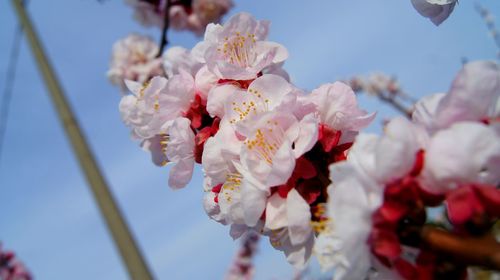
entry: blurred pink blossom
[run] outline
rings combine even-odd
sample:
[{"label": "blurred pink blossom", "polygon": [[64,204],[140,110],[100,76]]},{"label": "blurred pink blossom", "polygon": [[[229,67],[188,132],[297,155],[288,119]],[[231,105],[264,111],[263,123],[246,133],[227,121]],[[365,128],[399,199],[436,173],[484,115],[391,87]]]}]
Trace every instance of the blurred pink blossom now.
[{"label": "blurred pink blossom", "polygon": [[136,34],[131,34],[126,37],[118,41],[113,45],[112,56],[109,69],[107,75],[112,84],[119,86],[122,90],[126,90],[125,80],[135,81],[141,84],[158,75],[163,75],[162,61],[157,56],[159,49],[156,43],[149,37]]}]

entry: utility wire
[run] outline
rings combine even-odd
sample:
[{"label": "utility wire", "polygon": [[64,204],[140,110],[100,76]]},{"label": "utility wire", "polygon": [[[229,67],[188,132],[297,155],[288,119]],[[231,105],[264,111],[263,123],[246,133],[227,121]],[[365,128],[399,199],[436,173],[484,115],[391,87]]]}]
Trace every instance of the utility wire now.
[{"label": "utility wire", "polygon": [[13,90],[16,74],[17,64],[19,56],[20,50],[20,45],[22,37],[22,25],[18,24],[15,31],[11,47],[7,71],[4,82],[5,82],[4,90],[1,98],[0,109],[0,164],[2,157],[2,153],[4,149],[4,144],[5,136],[9,114],[10,105],[12,97]]}]

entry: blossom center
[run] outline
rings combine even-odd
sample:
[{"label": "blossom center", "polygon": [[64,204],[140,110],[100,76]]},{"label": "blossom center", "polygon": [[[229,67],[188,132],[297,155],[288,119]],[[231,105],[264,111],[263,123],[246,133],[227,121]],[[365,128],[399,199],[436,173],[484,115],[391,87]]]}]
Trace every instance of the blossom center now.
[{"label": "blossom center", "polygon": [[132,64],[145,64],[148,62],[148,58],[145,53],[140,51],[134,50],[131,55],[131,58]]},{"label": "blossom center", "polygon": [[224,38],[224,42],[221,47],[217,48],[217,51],[222,54],[222,55],[226,61],[234,65],[241,67],[246,67],[252,64],[256,58],[255,45],[256,41],[255,38],[255,34],[248,33],[244,37],[240,32],[236,32],[233,36]]},{"label": "blossom center", "polygon": [[[222,197],[226,202],[231,203],[232,201],[232,195],[235,191],[239,192],[241,184],[242,177],[240,174],[236,173],[231,173],[227,175],[227,177],[226,182],[223,184],[222,189],[222,193],[223,197]],[[219,193],[220,197],[221,193]]]},{"label": "blossom center", "polygon": [[145,81],[147,82],[144,82],[139,92],[139,98],[137,99],[141,99],[143,98],[145,94],[145,90],[149,87],[150,83],[150,81]]},{"label": "blossom center", "polygon": [[253,151],[259,158],[263,160],[269,164],[273,164],[273,158],[279,148],[283,142],[284,131],[279,125],[278,121],[267,121],[267,126],[263,129],[257,129],[254,137],[246,140],[244,143],[250,151]]},{"label": "blossom center", "polygon": [[229,123],[234,124],[239,121],[245,120],[250,113],[257,114],[258,112],[269,111],[270,100],[262,95],[262,93],[255,89],[249,88],[247,92],[251,95],[252,99],[253,100],[249,100],[240,102],[232,102],[232,110],[239,116],[231,119]]},{"label": "blossom center", "polygon": [[[168,134],[160,134],[160,144],[161,152],[164,154],[162,155],[166,155],[167,148],[170,138]],[[168,159],[165,159],[161,164],[161,166],[163,166],[167,164],[169,162]]]},{"label": "blossom center", "polygon": [[312,229],[313,227],[314,232],[318,234],[330,230],[329,225],[331,221],[327,216],[326,213],[326,207],[325,203],[319,203],[316,205],[311,207],[312,216],[311,225]]}]

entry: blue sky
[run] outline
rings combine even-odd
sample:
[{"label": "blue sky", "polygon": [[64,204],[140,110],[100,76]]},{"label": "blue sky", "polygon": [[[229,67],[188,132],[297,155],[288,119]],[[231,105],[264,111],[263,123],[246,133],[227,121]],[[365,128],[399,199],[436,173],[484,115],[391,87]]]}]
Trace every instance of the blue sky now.
[{"label": "blue sky", "polygon": [[[157,168],[129,137],[129,132],[121,122],[118,111],[119,90],[110,85],[105,76],[113,42],[132,32],[147,33],[159,39],[160,31],[156,29],[144,29],[131,18],[132,10],[121,1],[80,0],[76,1],[53,0],[39,1],[31,0],[29,9],[47,51],[90,144],[155,276],[160,279],[215,279],[222,278],[239,244],[230,239],[227,228],[208,219],[202,208],[201,174],[199,168],[190,186],[183,190],[173,191],[167,187],[168,168]],[[248,11],[258,18],[272,20],[270,39],[286,46],[291,54],[285,65],[296,85],[311,90],[322,84],[355,75],[380,71],[396,75],[407,92],[419,96],[447,90],[464,57],[470,60],[495,58],[497,50],[482,20],[474,10],[472,0],[462,0],[446,23],[438,27],[418,15],[408,0],[349,1],[333,0],[300,1],[296,0],[235,0],[237,6],[230,12]],[[0,164],[0,239],[7,248],[13,248],[38,279],[126,279],[126,274],[64,135],[27,46],[23,40],[3,155]],[[281,254],[271,249],[268,241],[262,241],[257,259],[257,279],[288,279],[294,273]],[[8,57],[16,21],[10,1],[0,1],[0,84],[3,89]],[[395,115],[394,111],[370,98],[361,97],[361,104],[367,110],[379,112],[379,118]],[[188,33],[169,32],[171,44],[192,47],[199,39]],[[482,4],[492,11],[500,11],[500,1],[482,0]],[[369,131],[377,131],[380,127],[378,119]]]}]

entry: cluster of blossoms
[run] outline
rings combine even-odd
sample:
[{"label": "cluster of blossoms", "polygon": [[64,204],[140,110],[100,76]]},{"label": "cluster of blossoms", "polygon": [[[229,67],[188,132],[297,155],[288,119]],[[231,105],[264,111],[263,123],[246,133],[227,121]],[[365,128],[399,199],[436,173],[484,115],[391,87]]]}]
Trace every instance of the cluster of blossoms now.
[{"label": "cluster of blossoms", "polygon": [[164,74],[162,59],[158,57],[159,47],[150,37],[137,34],[130,34],[125,38],[116,42],[113,46],[110,68],[107,73],[107,75],[111,83],[119,87],[123,90],[126,90],[124,80],[129,80],[141,82],[145,82],[155,76]]},{"label": "cluster of blossoms", "polygon": [[328,165],[343,160],[359,130],[367,126],[375,116],[358,108],[355,94],[349,86],[340,82],[323,85],[308,94],[289,82],[288,74],[281,68],[288,55],[287,51],[282,45],[267,40],[269,22],[256,20],[248,14],[242,13],[234,16],[223,26],[216,24],[208,24],[204,40],[190,50],[171,48],[164,55],[168,78],[157,76],[145,83],[125,81],[132,94],[122,97],[120,109],[124,122],[132,129],[132,136],[140,141],[143,148],[151,153],[154,164],[161,165],[171,162],[169,185],[177,189],[186,186],[191,179],[195,162],[201,164],[204,171],[205,209],[211,218],[223,224],[231,225],[231,236],[237,238],[247,231],[255,231],[269,237],[273,246],[285,252],[288,260],[299,268],[311,257],[315,236],[324,224],[324,206],[327,201]]},{"label": "cluster of blossoms", "polygon": [[[191,59],[184,54],[182,49],[177,49],[165,54],[164,59],[160,56],[164,46],[160,48],[150,37],[137,34],[131,34],[116,42],[113,47],[110,68],[107,75],[111,83],[119,87],[124,91],[126,90],[125,80],[129,80],[143,83],[156,76],[172,74],[173,69],[178,67],[177,63],[183,64]],[[145,26],[155,25],[166,30],[168,26],[178,30],[189,30],[200,36],[210,22],[218,22],[229,10],[233,5],[231,0],[127,0],[125,1],[135,9],[135,18]],[[192,65],[189,69],[194,70],[196,66]],[[168,25],[164,26],[166,20],[168,20]],[[173,59],[174,65],[169,65]]]},{"label": "cluster of blossoms", "polygon": [[32,279],[31,275],[20,261],[17,260],[14,253],[10,251],[4,251],[0,245],[0,279],[5,280],[28,280]]},{"label": "cluster of blossoms", "polygon": [[[352,87],[341,82],[323,85],[309,93],[293,85],[282,66],[289,54],[284,46],[267,40],[269,22],[256,20],[249,14],[241,13],[234,16],[224,25],[208,24],[204,40],[190,50],[172,46],[158,61],[163,75],[153,76],[153,68],[143,67],[143,80],[136,75],[124,83],[131,93],[122,97],[120,108],[123,120],[132,129],[132,137],[140,142],[143,149],[151,153],[153,162],[160,166],[171,163],[169,186],[175,189],[184,188],[191,179],[195,163],[201,164],[204,172],[204,207],[209,217],[224,225],[230,225],[230,235],[235,239],[252,232],[269,237],[272,246],[284,252],[288,262],[301,269],[315,252],[324,269],[335,268],[335,279],[363,279],[374,276],[383,279],[430,279],[442,272],[443,257],[424,246],[419,234],[428,221],[428,208],[444,205],[449,220],[447,229],[463,236],[475,236],[487,233],[500,215],[500,192],[497,187],[500,182],[500,69],[494,62],[474,62],[464,66],[447,94],[438,94],[425,98],[417,103],[411,120],[397,118],[388,122],[383,136],[359,134],[360,130],[369,125],[376,115],[359,108]],[[354,89],[363,88],[368,91],[396,93],[401,90],[394,80],[378,75],[369,88],[359,80]],[[466,272],[462,266],[453,271],[459,276]]]},{"label": "cluster of blossoms", "polygon": [[466,276],[466,266],[456,266],[450,271],[445,271],[445,259],[434,251],[421,240],[421,230],[432,217],[428,210],[432,207],[443,205],[448,218],[445,227],[451,232],[463,237],[481,236],[488,233],[500,216],[500,114],[500,67],[493,62],[470,62],[460,71],[447,94],[437,94],[426,97],[417,103],[412,120],[397,117],[388,123],[382,136],[362,134],[358,136],[345,161],[330,165],[330,178],[332,183],[328,188],[329,201],[327,206],[328,228],[319,235],[316,251],[324,268],[335,268],[335,279],[365,279],[368,275],[380,279],[443,279],[453,275],[454,280]]},{"label": "cluster of blossoms", "polygon": [[233,5],[232,0],[126,0],[126,3],[134,8],[134,17],[142,24],[146,26],[156,26],[162,28],[164,24],[164,18],[168,12],[169,25],[175,29],[180,30],[188,30],[198,34],[202,34],[208,24],[214,22],[219,22],[222,16],[226,14]]}]

